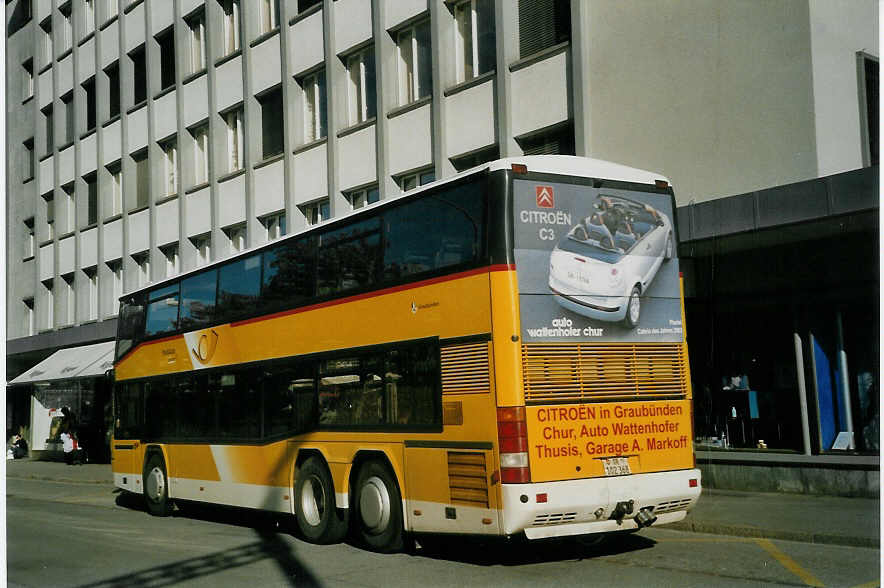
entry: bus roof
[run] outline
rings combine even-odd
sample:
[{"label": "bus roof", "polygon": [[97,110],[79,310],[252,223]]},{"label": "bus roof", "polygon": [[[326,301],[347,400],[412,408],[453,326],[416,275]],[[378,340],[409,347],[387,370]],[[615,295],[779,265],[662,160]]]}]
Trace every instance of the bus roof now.
[{"label": "bus roof", "polygon": [[[411,197],[421,192],[485,171],[510,170],[515,163],[525,165],[529,173],[541,173],[592,178],[653,185],[658,180],[669,181],[664,175],[602,160],[585,157],[561,155],[530,155],[504,158],[481,164],[446,178],[423,185],[409,191],[400,193],[345,214],[328,220],[336,221],[361,214],[365,211],[389,204],[403,197]],[[324,221],[315,225],[309,226],[270,242],[260,244],[238,253],[214,261],[210,263],[152,283],[124,294],[121,299],[143,291],[153,289],[164,284],[173,282],[222,264],[232,258],[243,257],[260,250],[310,231],[325,223]]]}]

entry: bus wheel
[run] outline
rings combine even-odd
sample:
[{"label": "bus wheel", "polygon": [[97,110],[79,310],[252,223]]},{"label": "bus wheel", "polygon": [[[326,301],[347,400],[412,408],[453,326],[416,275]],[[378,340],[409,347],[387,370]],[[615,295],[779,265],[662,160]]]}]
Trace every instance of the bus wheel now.
[{"label": "bus wheel", "polygon": [[378,552],[389,553],[402,550],[405,546],[401,495],[394,475],[385,465],[376,461],[369,461],[363,465],[359,472],[355,505],[356,513],[355,522],[359,536],[367,547]]},{"label": "bus wheel", "polygon": [[314,543],[327,544],[340,542],[346,534],[347,528],[346,521],[341,518],[336,507],[334,486],[330,474],[322,461],[316,457],[310,457],[300,466],[295,490],[296,504],[296,518],[299,529],[306,539]]},{"label": "bus wheel", "polygon": [[143,491],[148,510],[153,516],[168,516],[172,509],[172,503],[168,496],[168,479],[163,457],[158,453],[153,453],[148,459],[143,472]]},{"label": "bus wheel", "polygon": [[634,328],[637,326],[640,316],[641,307],[640,296],[640,290],[637,285],[632,290],[632,291],[628,300],[625,321],[626,325],[630,328]]}]

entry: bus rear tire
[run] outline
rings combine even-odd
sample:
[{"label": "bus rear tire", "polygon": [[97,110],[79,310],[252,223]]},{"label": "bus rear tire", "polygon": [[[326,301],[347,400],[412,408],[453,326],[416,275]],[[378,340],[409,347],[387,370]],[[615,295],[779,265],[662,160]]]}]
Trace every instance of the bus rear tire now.
[{"label": "bus rear tire", "polygon": [[336,507],[334,485],[330,474],[323,461],[316,457],[310,457],[300,466],[295,489],[296,509],[296,520],[300,531],[308,541],[319,544],[328,544],[340,542],[347,533],[347,522],[340,516]]},{"label": "bus rear tire", "polygon": [[377,461],[369,461],[363,465],[359,472],[354,506],[356,515],[354,521],[359,538],[371,550],[382,553],[390,553],[404,550],[405,544],[401,494],[395,477],[386,465]]},{"label": "bus rear tire", "polygon": [[149,457],[143,470],[143,492],[148,511],[153,515],[162,517],[169,516],[172,511],[172,502],[168,496],[168,480],[164,460],[161,454],[154,452]]}]

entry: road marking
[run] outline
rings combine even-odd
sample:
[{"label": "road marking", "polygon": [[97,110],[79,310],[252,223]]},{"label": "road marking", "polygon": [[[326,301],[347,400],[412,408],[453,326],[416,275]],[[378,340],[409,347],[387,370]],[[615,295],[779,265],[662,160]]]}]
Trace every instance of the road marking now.
[{"label": "road marking", "polygon": [[872,581],[852,587],[855,588],[879,588],[881,583],[877,580],[872,580]]},{"label": "road marking", "polygon": [[821,581],[800,566],[797,562],[780,550],[768,539],[756,539],[755,542],[778,561],[788,570],[800,578],[807,586],[823,587],[824,585]]},{"label": "road marking", "polygon": [[751,538],[729,537],[709,537],[707,538],[654,538],[654,541],[661,543],[668,542],[680,542],[713,543],[751,543],[756,540]]}]

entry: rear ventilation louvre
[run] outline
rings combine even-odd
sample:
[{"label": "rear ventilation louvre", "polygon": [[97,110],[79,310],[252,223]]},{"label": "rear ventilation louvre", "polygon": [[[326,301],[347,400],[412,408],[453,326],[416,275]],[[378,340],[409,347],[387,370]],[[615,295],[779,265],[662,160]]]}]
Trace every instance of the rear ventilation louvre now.
[{"label": "rear ventilation louvre", "polygon": [[488,481],[485,454],[477,452],[448,452],[448,469],[450,493],[450,503],[485,508],[489,508],[488,491]]},{"label": "rear ventilation louvre", "polygon": [[490,391],[489,348],[489,342],[476,343],[447,346],[441,349],[441,374],[443,394],[472,393],[484,393]]},{"label": "rear ventilation louvre", "polygon": [[595,343],[557,344],[522,344],[522,369],[526,402],[571,402],[587,400],[643,400],[681,398],[687,393],[688,381],[687,355],[683,344],[642,343],[638,344],[599,344]]}]

